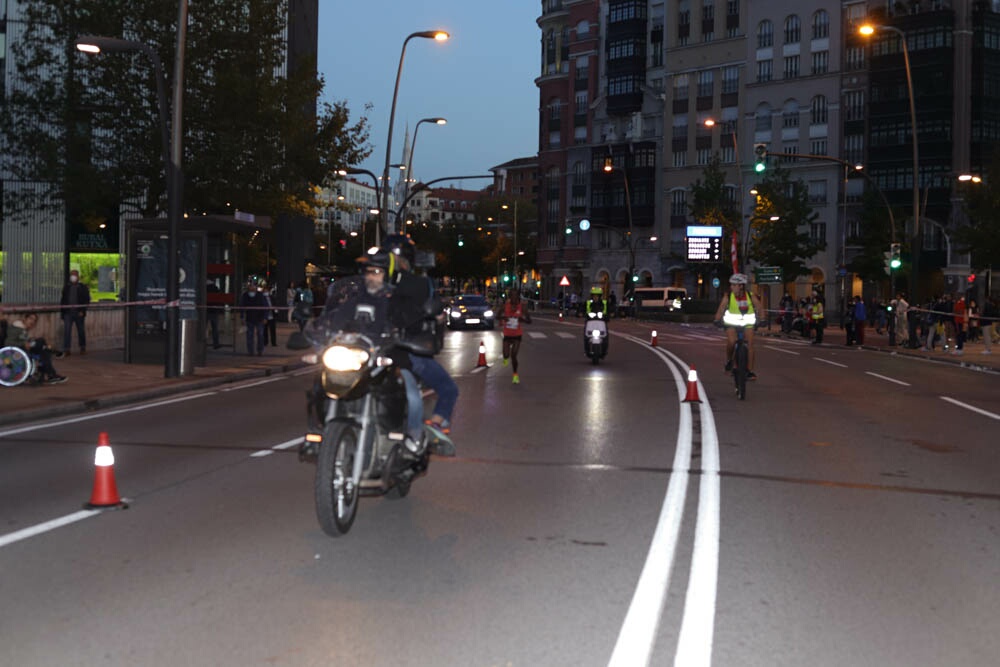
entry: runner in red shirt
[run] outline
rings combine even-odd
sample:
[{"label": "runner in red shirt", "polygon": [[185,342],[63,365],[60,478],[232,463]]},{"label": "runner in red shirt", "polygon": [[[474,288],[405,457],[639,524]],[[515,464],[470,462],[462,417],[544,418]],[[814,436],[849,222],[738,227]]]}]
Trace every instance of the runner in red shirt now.
[{"label": "runner in red shirt", "polygon": [[527,310],[521,302],[518,290],[511,291],[502,309],[503,333],[503,363],[506,367],[509,358],[512,362],[513,376],[511,381],[515,384],[519,384],[518,363],[518,353],[523,335],[522,322],[530,323],[531,319]]}]

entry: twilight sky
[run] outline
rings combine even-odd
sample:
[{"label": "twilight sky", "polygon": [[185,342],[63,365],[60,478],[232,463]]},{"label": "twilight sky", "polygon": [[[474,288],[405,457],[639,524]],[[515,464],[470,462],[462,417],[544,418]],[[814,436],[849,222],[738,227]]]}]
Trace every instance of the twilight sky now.
[{"label": "twilight sky", "polygon": [[[415,38],[407,44],[395,115],[391,163],[401,162],[405,127],[409,124],[411,136],[419,119],[442,116],[449,120],[445,127],[423,122],[418,133],[413,164],[414,177],[424,181],[442,177],[490,173],[487,169],[511,159],[534,155],[537,151],[538,121],[538,93],[534,81],[540,66],[540,31],[535,21],[542,9],[538,0],[408,0],[320,0],[318,69],[325,78],[324,98],[328,101],[346,100],[354,121],[363,114],[366,103],[374,104],[370,112],[372,155],[360,166],[380,175],[384,167],[385,150],[394,83],[403,41],[413,32],[441,29],[452,35],[446,42]],[[456,188],[481,189],[490,181],[455,181]]]}]

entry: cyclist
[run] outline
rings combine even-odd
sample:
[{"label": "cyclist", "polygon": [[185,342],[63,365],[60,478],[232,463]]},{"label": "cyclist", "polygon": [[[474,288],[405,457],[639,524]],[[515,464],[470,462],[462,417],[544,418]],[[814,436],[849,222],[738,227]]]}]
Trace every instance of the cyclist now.
[{"label": "cyclist", "polygon": [[757,319],[756,313],[765,313],[756,296],[746,291],[747,283],[746,274],[736,273],[730,277],[730,290],[720,303],[714,318],[716,322],[721,321],[726,328],[727,340],[725,362],[725,371],[732,371],[734,349],[737,338],[735,327],[743,327],[745,338],[748,348],[748,379],[755,380],[757,377],[753,370],[755,366],[754,329]]}]

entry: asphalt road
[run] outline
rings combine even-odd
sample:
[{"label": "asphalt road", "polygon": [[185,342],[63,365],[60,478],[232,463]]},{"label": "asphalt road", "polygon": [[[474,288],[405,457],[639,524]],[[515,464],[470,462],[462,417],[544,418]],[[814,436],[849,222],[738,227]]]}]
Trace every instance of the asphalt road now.
[{"label": "asphalt road", "polygon": [[[499,332],[450,332],[442,358],[462,390],[454,431],[460,457],[435,462],[405,500],[363,499],[355,525],[343,539],[326,538],[313,518],[312,465],[297,462],[294,442],[302,435],[307,374],[292,374],[98,414],[0,430],[0,665],[635,665],[985,665],[1000,655],[996,619],[1000,608],[1000,463],[997,455],[1000,402],[996,375],[865,351],[815,347],[784,339],[758,339],[758,379],[739,402],[721,368],[721,331],[704,327],[660,326],[657,349],[649,346],[648,326],[615,323],[610,357],[595,367],[583,356],[579,322],[537,317],[523,343],[519,386],[499,362]],[[94,448],[100,430],[111,436],[118,487],[131,507],[77,518],[91,491]],[[688,364],[698,368],[700,403],[683,403]],[[486,343],[489,368],[476,368],[479,341]],[[77,519],[45,531],[43,523],[63,517]]]}]

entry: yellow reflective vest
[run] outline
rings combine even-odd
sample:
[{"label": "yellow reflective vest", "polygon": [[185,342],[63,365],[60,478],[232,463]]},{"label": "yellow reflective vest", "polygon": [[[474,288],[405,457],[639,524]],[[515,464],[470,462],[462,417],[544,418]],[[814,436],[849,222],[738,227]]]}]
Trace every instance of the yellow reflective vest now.
[{"label": "yellow reflective vest", "polygon": [[746,293],[745,306],[745,313],[741,308],[741,302],[736,299],[734,293],[730,292],[728,309],[723,314],[723,323],[730,326],[753,326],[756,322],[756,317],[752,300],[748,292]]}]

